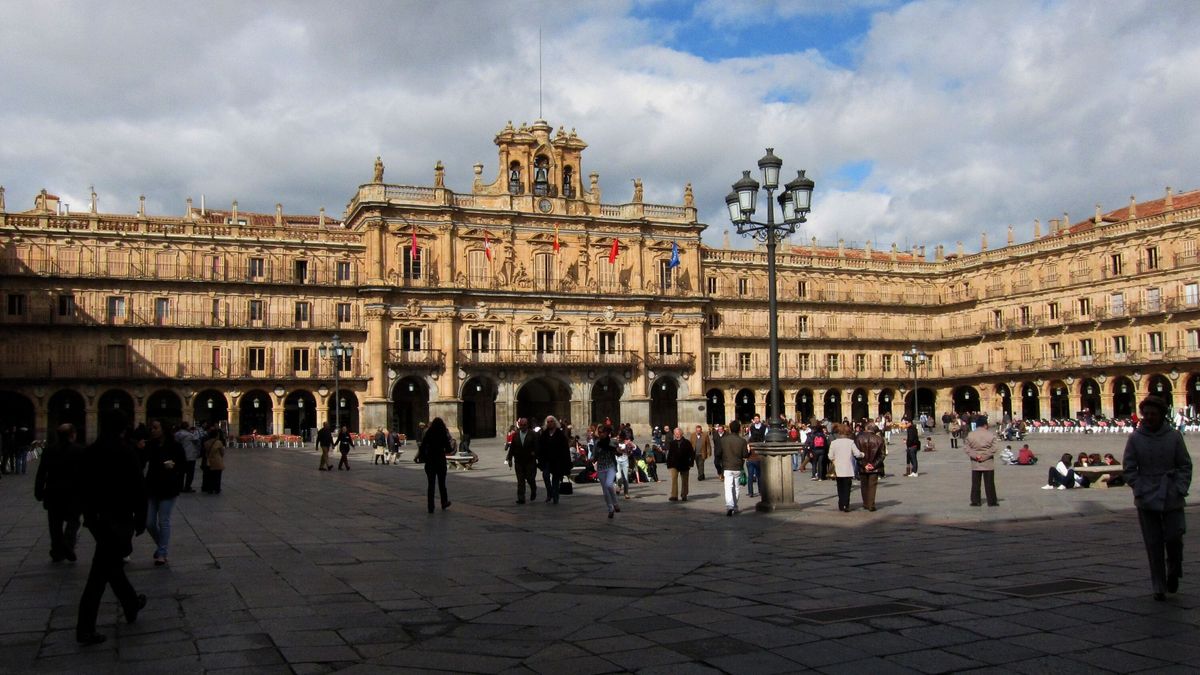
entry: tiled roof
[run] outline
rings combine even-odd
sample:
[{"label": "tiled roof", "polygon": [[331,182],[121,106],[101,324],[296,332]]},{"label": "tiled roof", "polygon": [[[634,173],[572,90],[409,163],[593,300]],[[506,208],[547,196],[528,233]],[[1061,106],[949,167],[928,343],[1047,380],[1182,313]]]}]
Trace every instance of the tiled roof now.
[{"label": "tiled roof", "polygon": [[[245,220],[248,225],[254,227],[272,227],[275,223],[275,215],[271,213],[263,213],[245,212],[238,210],[238,220]],[[193,211],[194,217],[202,222],[213,224],[223,224],[233,215],[231,211],[216,210],[208,209],[202,217],[198,210]],[[320,215],[296,215],[284,214],[282,218],[284,225],[290,225],[318,227],[320,222]],[[327,215],[325,221],[325,227],[341,227],[344,223]]]},{"label": "tiled roof", "polygon": [[[1143,202],[1138,202],[1136,208],[1136,216],[1140,218],[1153,216],[1172,211],[1185,209],[1200,206],[1200,189],[1172,195],[1172,207],[1167,209],[1165,196],[1159,199]],[[1129,205],[1124,207],[1102,214],[1101,219],[1106,222],[1120,222],[1129,218]],[[1066,231],[1072,233],[1089,230],[1097,224],[1090,218],[1071,225]]]}]

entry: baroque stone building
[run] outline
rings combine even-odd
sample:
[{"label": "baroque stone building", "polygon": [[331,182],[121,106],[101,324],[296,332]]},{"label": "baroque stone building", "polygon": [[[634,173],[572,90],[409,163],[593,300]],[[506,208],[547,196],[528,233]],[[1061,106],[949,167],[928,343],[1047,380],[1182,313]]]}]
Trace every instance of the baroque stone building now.
[{"label": "baroque stone building", "polygon": [[[360,185],[340,218],[243,212],[186,205],[180,216],[121,214],[100,213],[94,191],[87,212],[69,212],[44,190],[29,211],[8,212],[0,188],[0,266],[6,302],[0,346],[0,424],[32,425],[39,437],[62,421],[73,421],[94,438],[98,411],[115,406],[143,418],[226,420],[235,433],[301,433],[335,417],[355,430],[386,426],[407,432],[436,415],[473,436],[493,436],[518,416],[555,414],[578,423],[610,419],[635,425],[705,423],[767,412],[766,260],[763,251],[704,247],[690,185],[682,189],[682,205],[644,204],[640,179],[627,199],[602,202],[598,173],[584,173],[582,139],[540,120],[496,134],[498,162],[491,180],[477,164],[470,193],[448,190],[439,161],[430,187],[388,184],[379,159],[370,182]],[[1030,240],[972,253],[858,249],[801,244],[780,248],[781,399],[788,416],[864,417],[912,410],[912,375],[900,354],[914,344],[933,356],[917,373],[921,412],[978,410],[1029,418],[1067,417],[1085,409],[1126,416],[1138,395],[1158,392],[1182,407],[1200,402],[1200,265],[1195,244],[1200,228],[1200,191],[1175,195],[1072,222],[1066,215]],[[335,335],[353,354],[321,356]]]}]

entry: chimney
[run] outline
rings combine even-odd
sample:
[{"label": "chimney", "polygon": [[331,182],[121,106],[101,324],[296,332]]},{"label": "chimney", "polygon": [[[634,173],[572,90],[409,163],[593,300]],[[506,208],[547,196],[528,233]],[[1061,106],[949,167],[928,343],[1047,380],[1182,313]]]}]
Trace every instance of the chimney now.
[{"label": "chimney", "polygon": [[1137,204],[1134,195],[1131,195],[1128,213],[1128,219],[1133,219],[1137,218]]},{"label": "chimney", "polygon": [[281,227],[283,223],[283,215],[282,206],[280,202],[275,205],[275,224],[277,227]]},{"label": "chimney", "polygon": [[1058,219],[1050,219],[1050,236],[1054,236],[1058,234],[1059,227],[1059,223]]},{"label": "chimney", "polygon": [[1095,212],[1093,220],[1094,224],[1098,224],[1102,222],[1101,209],[1101,204],[1097,203],[1095,206]]},{"label": "chimney", "polygon": [[319,212],[319,226],[324,227],[325,225],[325,207],[321,206]]},{"label": "chimney", "polygon": [[90,193],[90,213],[95,214],[97,213],[97,194],[93,185],[89,187]]},{"label": "chimney", "polygon": [[200,204],[200,214],[203,218],[207,215],[206,210],[205,199],[205,195],[202,193]]},{"label": "chimney", "polygon": [[233,200],[232,204],[231,215],[231,224],[238,225],[239,216],[238,215],[238,204],[237,200]]},{"label": "chimney", "polygon": [[1064,234],[1068,231],[1071,226],[1071,221],[1067,212],[1064,211],[1062,220],[1060,224],[1060,229]]},{"label": "chimney", "polygon": [[845,258],[845,243],[843,238],[839,238],[838,243],[838,258]]},{"label": "chimney", "polygon": [[729,232],[727,228],[723,233],[722,246],[723,249],[729,249],[731,245]]},{"label": "chimney", "polygon": [[870,260],[872,256],[872,242],[869,240],[867,240],[864,247],[865,257],[866,259]]},{"label": "chimney", "polygon": [[956,244],[956,252],[959,258],[963,257],[964,253],[964,247],[962,241],[958,241]]},{"label": "chimney", "polygon": [[139,195],[139,201],[138,218],[145,218],[145,199],[146,199],[144,195]]},{"label": "chimney", "polygon": [[1035,219],[1034,228],[1034,239],[1036,240],[1042,238],[1040,219]]},{"label": "chimney", "polygon": [[186,200],[186,218],[191,221],[194,217],[193,199],[189,196]]},{"label": "chimney", "polygon": [[981,252],[988,251],[988,244],[987,233],[983,232],[981,235]]},{"label": "chimney", "polygon": [[1015,240],[1014,235],[1014,227],[1010,224],[1007,230],[1007,246],[1012,246]]},{"label": "chimney", "polygon": [[938,262],[943,262],[945,258],[944,253],[944,247],[941,243],[935,246],[935,260]]},{"label": "chimney", "polygon": [[4,212],[6,207],[5,208],[5,204],[4,195],[5,191],[4,187],[0,184],[0,212]]},{"label": "chimney", "polygon": [[818,246],[817,237],[812,235],[811,240],[812,255],[816,255],[817,250]]},{"label": "chimney", "polygon": [[911,255],[914,260],[918,257],[919,250],[919,246],[915,244],[914,244],[911,249]]},{"label": "chimney", "polygon": [[1165,209],[1173,209],[1173,197],[1172,188],[1168,185],[1165,190],[1165,203],[1164,205]]},{"label": "chimney", "polygon": [[892,242],[890,252],[890,258],[892,261],[896,261],[898,252],[897,245],[895,242]]}]

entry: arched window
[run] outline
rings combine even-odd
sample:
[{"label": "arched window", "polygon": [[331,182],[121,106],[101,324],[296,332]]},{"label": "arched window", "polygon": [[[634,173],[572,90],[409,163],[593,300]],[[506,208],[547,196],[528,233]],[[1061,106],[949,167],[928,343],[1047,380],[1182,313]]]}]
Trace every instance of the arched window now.
[{"label": "arched window", "polygon": [[564,166],[562,173],[562,196],[569,198],[574,198],[575,194],[573,180],[573,170],[571,166]]},{"label": "arched window", "polygon": [[544,155],[539,155],[535,158],[534,165],[534,194],[541,196],[545,196],[549,194],[549,159]]}]

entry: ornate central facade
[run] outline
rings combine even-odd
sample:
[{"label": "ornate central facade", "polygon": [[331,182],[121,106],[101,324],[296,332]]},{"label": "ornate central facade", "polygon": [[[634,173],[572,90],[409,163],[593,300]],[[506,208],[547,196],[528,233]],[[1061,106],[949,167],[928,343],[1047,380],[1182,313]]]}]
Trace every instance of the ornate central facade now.
[{"label": "ornate central facade", "polygon": [[[766,259],[763,251],[703,247],[690,186],[681,186],[682,205],[644,204],[640,179],[625,200],[603,203],[598,173],[584,173],[582,139],[540,121],[497,133],[498,163],[492,181],[477,164],[470,194],[446,189],[440,161],[430,186],[389,185],[378,159],[371,182],[360,185],[341,217],[254,214],[186,205],[176,217],[102,214],[95,193],[86,213],[69,213],[44,190],[29,211],[9,213],[0,188],[0,240],[5,299],[0,390],[3,424],[32,425],[38,434],[72,420],[94,438],[98,410],[123,407],[137,418],[227,420],[235,433],[302,434],[329,418],[365,431],[384,426],[407,432],[436,415],[473,436],[492,436],[518,416],[558,415],[579,424],[608,418],[635,425],[707,423],[767,411]],[[1121,417],[1145,392],[1165,395],[1179,406],[1199,403],[1200,273],[1200,193],[1171,194],[1074,223],[1065,215],[1031,240],[973,253],[854,249],[794,244],[781,248],[779,276],[782,401],[788,416],[864,417],[912,410],[915,374],[920,412],[977,410],[1034,419],[1072,416],[1085,409]],[[914,374],[900,357],[914,343],[933,357]],[[335,336],[355,350],[340,357],[320,354]]]}]

